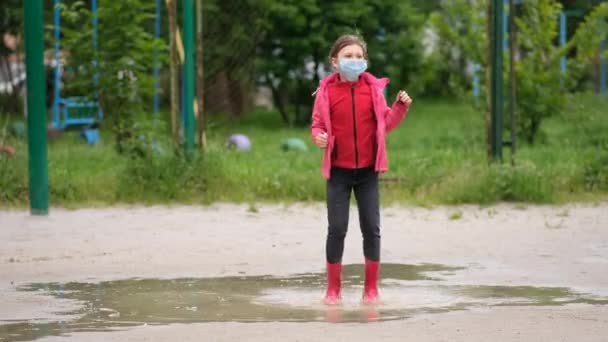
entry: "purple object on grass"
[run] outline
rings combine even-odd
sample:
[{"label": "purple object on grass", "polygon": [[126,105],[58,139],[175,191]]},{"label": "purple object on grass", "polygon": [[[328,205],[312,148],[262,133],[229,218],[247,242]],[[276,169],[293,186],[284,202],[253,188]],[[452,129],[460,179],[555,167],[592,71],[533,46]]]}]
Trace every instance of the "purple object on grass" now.
[{"label": "purple object on grass", "polygon": [[251,143],[248,137],[242,134],[232,134],[228,139],[226,145],[230,148],[234,148],[241,151],[249,151],[251,148]]}]

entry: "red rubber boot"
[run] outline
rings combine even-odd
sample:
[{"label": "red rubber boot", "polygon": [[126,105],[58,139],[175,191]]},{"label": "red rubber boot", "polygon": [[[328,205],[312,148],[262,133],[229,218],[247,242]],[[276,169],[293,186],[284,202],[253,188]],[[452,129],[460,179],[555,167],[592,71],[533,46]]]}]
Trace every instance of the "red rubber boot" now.
[{"label": "red rubber boot", "polygon": [[365,278],[363,298],[363,304],[375,304],[379,303],[379,296],[378,285],[377,287],[379,276],[380,266],[380,262],[373,261],[366,258],[365,263]]},{"label": "red rubber boot", "polygon": [[341,299],[341,270],[342,266],[340,261],[337,263],[327,263],[327,289],[324,301],[325,305],[336,305],[340,303]]}]

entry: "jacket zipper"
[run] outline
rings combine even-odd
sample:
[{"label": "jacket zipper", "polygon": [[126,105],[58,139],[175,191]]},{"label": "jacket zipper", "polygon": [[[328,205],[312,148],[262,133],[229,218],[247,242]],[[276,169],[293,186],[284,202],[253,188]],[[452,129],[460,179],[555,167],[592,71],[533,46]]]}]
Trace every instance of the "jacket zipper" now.
[{"label": "jacket zipper", "polygon": [[355,154],[355,168],[358,168],[358,157],[357,136],[356,120],[355,109],[355,98],[354,94],[355,88],[355,83],[351,84],[351,89],[352,107],[353,127],[354,134]]}]

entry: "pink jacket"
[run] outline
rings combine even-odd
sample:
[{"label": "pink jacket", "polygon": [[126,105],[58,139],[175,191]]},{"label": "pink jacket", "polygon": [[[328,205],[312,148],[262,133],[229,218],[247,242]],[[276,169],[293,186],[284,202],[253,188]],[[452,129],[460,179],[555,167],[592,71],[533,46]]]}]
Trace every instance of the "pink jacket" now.
[{"label": "pink jacket", "polygon": [[[388,161],[386,149],[386,134],[398,126],[400,122],[404,119],[409,109],[409,107],[399,101],[393,103],[392,108],[388,106],[384,97],[383,91],[385,87],[390,81],[386,78],[379,79],[366,71],[360,76],[371,86],[372,102],[373,108],[377,123],[376,134],[377,146],[375,166],[375,172],[384,172],[388,171]],[[311,132],[313,140],[316,135],[322,132],[326,132],[328,137],[328,145],[324,152],[321,168],[321,172],[324,178],[329,179],[331,167],[331,157],[335,141],[335,137],[332,133],[329,98],[327,89],[327,85],[338,80],[338,74],[334,73],[320,81],[320,85],[316,92],[312,115]]]}]

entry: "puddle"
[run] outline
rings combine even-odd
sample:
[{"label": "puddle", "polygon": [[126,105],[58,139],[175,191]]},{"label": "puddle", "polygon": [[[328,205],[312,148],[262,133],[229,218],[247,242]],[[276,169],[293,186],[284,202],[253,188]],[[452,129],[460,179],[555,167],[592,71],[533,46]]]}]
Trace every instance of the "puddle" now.
[{"label": "puddle", "polygon": [[365,306],[360,303],[363,279],[363,265],[345,265],[343,269],[343,304],[337,307],[327,307],[320,303],[325,284],[325,273],[299,274],[287,277],[259,276],[245,276],[214,278],[161,280],[157,279],[133,279],[94,283],[36,283],[21,287],[18,291],[33,292],[80,303],[80,308],[71,311],[54,313],[66,317],[66,321],[57,321],[56,317],[51,321],[0,321],[0,341],[25,341],[51,335],[59,335],[82,331],[106,331],[123,327],[180,323],[237,321],[250,322],[286,321],[295,322],[325,321],[334,322],[362,322],[404,319],[419,314],[462,310],[477,306],[534,305],[561,305],[575,303],[608,304],[608,298],[575,292],[567,288],[554,287],[502,286],[456,286],[443,284],[440,277],[456,273],[463,268],[431,264],[413,265],[383,264],[381,290],[383,303],[377,306]]}]

